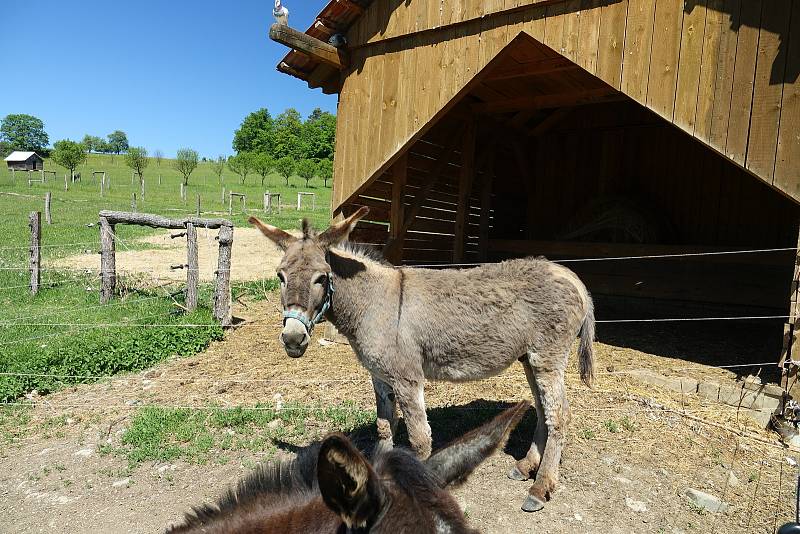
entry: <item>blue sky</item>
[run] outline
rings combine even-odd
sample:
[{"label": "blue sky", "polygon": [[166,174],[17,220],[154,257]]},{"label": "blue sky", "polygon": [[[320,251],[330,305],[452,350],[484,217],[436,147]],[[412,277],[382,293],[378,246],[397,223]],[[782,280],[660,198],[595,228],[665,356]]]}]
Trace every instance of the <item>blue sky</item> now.
[{"label": "blue sky", "polygon": [[[65,138],[79,140],[87,133],[104,137],[117,128],[127,132],[131,144],[173,155],[179,147],[192,147],[205,157],[232,153],[233,132],[248,113],[265,106],[275,116],[287,107],[295,107],[305,118],[316,106],[335,113],[336,98],[308,88],[303,82],[277,72],[274,67],[288,49],[268,39],[267,32],[272,21],[272,0],[236,0],[225,2],[206,0],[144,0],[133,2],[86,0],[4,0],[2,10],[4,22],[0,34],[0,102],[0,118],[10,113],[26,113],[42,118],[51,142]],[[290,12],[290,25],[304,31],[328,0],[283,0]]]}]

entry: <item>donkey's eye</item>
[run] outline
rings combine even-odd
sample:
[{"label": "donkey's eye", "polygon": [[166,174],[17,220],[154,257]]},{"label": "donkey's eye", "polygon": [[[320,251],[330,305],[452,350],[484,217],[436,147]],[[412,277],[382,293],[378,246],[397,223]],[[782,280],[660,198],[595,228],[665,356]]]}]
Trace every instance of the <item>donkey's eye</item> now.
[{"label": "donkey's eye", "polygon": [[286,283],[285,277],[284,276],[282,272],[278,272],[277,275],[278,279],[279,279],[281,284],[285,285]]},{"label": "donkey's eye", "polygon": [[327,275],[324,274],[317,276],[312,283],[322,285],[326,283],[327,279]]}]

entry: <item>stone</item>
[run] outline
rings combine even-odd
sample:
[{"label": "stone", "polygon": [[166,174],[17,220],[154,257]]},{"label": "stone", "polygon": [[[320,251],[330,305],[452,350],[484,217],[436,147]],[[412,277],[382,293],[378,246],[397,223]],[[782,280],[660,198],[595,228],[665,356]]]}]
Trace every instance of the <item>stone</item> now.
[{"label": "stone", "polygon": [[688,488],[685,493],[687,497],[693,504],[702,509],[714,513],[718,513],[727,511],[729,505],[723,502],[715,496],[692,488]]},{"label": "stone", "polygon": [[727,484],[729,487],[735,487],[739,486],[739,481],[735,474],[731,471],[728,472],[727,481],[726,480]]},{"label": "stone", "polygon": [[267,424],[267,427],[272,430],[275,430],[283,427],[283,421],[280,419],[274,419]]},{"label": "stone", "polygon": [[697,391],[699,395],[705,398],[713,400],[718,400],[719,397],[720,385],[716,383],[710,382],[699,382]]},{"label": "stone", "polygon": [[94,451],[92,448],[85,448],[79,450],[74,453],[75,456],[86,458],[92,455]]},{"label": "stone", "polygon": [[622,484],[630,484],[632,481],[630,479],[623,477],[619,476],[615,476],[614,478],[613,476],[613,480]]},{"label": "stone", "polygon": [[119,487],[124,487],[128,485],[131,481],[130,477],[129,477],[116,481],[112,483],[112,487],[118,488]]},{"label": "stone", "polygon": [[625,502],[626,506],[633,511],[639,513],[647,512],[647,508],[645,502],[635,500],[629,497],[625,497]]},{"label": "stone", "polygon": [[583,521],[583,518],[581,514],[577,513],[574,514],[574,519],[577,521]]},{"label": "stone", "polygon": [[150,370],[146,372],[145,372],[143,376],[143,377],[147,379],[151,379],[159,377],[162,375],[162,372],[157,370]]}]

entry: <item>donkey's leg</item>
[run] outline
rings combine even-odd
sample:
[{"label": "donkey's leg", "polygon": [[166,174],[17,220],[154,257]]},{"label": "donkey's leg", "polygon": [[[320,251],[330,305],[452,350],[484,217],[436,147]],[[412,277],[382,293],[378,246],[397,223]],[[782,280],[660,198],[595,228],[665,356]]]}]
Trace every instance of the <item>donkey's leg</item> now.
[{"label": "donkey's leg", "polygon": [[391,386],[381,380],[373,375],[372,380],[375,393],[377,410],[377,418],[376,422],[379,441],[379,447],[384,447],[391,449],[393,445],[393,437],[396,432],[398,421],[396,409],[396,401],[395,394]]},{"label": "donkey's leg", "polygon": [[530,512],[539,510],[544,507],[545,503],[550,497],[557,484],[559,465],[564,442],[564,438],[568,413],[565,409],[564,374],[563,370],[559,368],[554,370],[540,371],[536,373],[536,382],[547,431],[547,439],[535,482],[529,490],[529,494],[524,503],[522,509]]},{"label": "donkey's leg", "polygon": [[533,441],[525,457],[519,460],[513,468],[509,471],[508,476],[511,480],[523,481],[527,480],[536,473],[540,463],[542,455],[544,452],[547,439],[547,430],[544,413],[540,399],[535,376],[527,355],[520,360],[522,364],[535,402],[536,412],[536,426]]},{"label": "donkey's leg", "polygon": [[432,446],[431,428],[428,423],[424,400],[423,385],[425,380],[421,379],[417,381],[407,381],[393,386],[404,417],[412,449],[421,460],[430,457]]}]

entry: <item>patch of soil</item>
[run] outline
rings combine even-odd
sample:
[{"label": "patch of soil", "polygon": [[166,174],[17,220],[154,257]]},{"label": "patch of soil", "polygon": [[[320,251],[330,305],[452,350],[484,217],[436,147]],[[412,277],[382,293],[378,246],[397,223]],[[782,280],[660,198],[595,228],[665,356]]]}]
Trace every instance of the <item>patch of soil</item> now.
[{"label": "patch of soil", "polygon": [[[148,279],[167,280],[185,280],[186,275],[183,269],[170,269],[174,265],[182,265],[186,263],[186,239],[182,237],[173,239],[169,236],[179,231],[160,231],[154,235],[138,239],[128,244],[119,238],[116,247],[116,270],[121,276],[127,273],[148,274]],[[282,256],[281,252],[256,229],[245,227],[235,227],[234,234],[231,277],[234,281],[246,281],[274,277],[276,268]],[[198,261],[201,281],[213,281],[218,259],[217,230],[198,228]],[[54,261],[49,267],[54,268],[77,269],[93,271],[99,273],[100,261],[98,254],[89,251],[85,254],[71,256]],[[142,250],[130,250],[133,244],[145,244],[155,247]],[[299,232],[289,232],[299,236]]]},{"label": "patch of soil", "polygon": [[[43,398],[33,410],[35,431],[0,449],[0,518],[13,532],[160,532],[192,506],[215,498],[269,453],[237,453],[225,464],[197,465],[180,461],[168,464],[145,463],[129,470],[125,459],[97,454],[99,444],[118,442],[136,407],[146,404],[201,406],[211,403],[234,406],[272,400],[277,393],[287,400],[331,404],[348,400],[370,409],[375,407],[369,376],[346,345],[320,345],[317,336],[303,359],[288,359],[279,344],[279,303],[274,298],[236,308],[235,314],[246,321],[202,354],[163,363],[145,373],[115,377],[96,384],[75,387]],[[533,416],[525,417],[506,448],[481,466],[467,483],[453,491],[473,525],[487,533],[547,532],[558,533],[591,532],[625,533],[638,532],[769,532],[792,517],[797,469],[786,460],[795,454],[778,446],[775,437],[730,407],[640,383],[623,375],[601,372],[594,390],[581,385],[574,362],[567,375],[567,393],[572,409],[572,422],[565,447],[558,489],[543,511],[528,515],[519,509],[530,484],[507,480],[505,473],[530,444]],[[495,378],[463,384],[428,383],[426,395],[435,442],[439,445],[487,418],[486,407],[497,410],[531,395],[521,369],[515,365]],[[598,370],[629,364],[670,374],[686,362],[596,343]],[[684,493],[689,487],[713,494],[732,505],[727,513],[713,514],[692,507]],[[45,430],[36,423],[60,414],[69,418],[64,428]],[[703,369],[717,380],[731,380],[734,375],[717,369]],[[712,422],[718,426],[683,417],[684,413]]]}]

